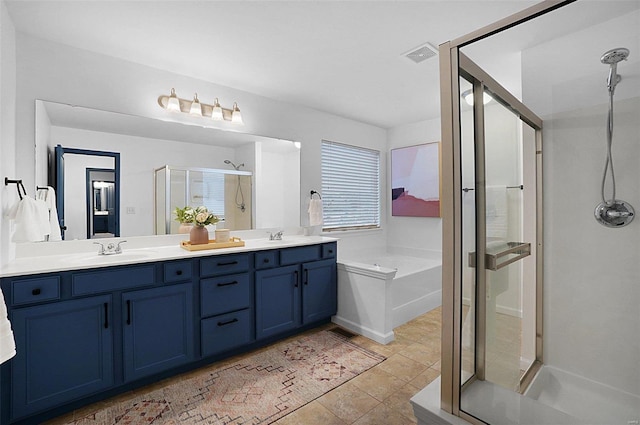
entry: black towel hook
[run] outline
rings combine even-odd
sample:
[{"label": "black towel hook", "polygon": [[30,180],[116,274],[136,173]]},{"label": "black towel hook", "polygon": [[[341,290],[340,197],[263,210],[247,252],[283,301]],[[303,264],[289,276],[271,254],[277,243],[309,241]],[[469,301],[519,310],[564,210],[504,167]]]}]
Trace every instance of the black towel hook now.
[{"label": "black towel hook", "polygon": [[311,190],[310,193],[310,197],[313,198],[313,195],[316,194],[318,195],[321,200],[322,198],[319,192],[315,191],[316,190]]}]

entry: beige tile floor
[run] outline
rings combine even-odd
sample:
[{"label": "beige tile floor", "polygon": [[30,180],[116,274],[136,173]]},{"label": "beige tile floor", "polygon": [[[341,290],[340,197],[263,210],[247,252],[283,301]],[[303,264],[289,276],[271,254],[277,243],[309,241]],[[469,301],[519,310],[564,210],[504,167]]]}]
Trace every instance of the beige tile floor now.
[{"label": "beige tile floor", "polygon": [[[438,308],[395,329],[395,341],[387,345],[382,345],[361,336],[352,337],[352,341],[363,347],[383,355],[388,358],[383,362],[274,423],[278,425],[407,425],[416,423],[409,400],[415,394],[440,375],[440,346],[441,312]],[[47,422],[48,425],[63,424],[73,420],[74,415],[78,417],[153,389],[172,384],[177,379],[184,379],[184,374],[89,406]],[[326,325],[309,332],[316,332],[336,325]],[[237,361],[238,357],[224,361]]]}]

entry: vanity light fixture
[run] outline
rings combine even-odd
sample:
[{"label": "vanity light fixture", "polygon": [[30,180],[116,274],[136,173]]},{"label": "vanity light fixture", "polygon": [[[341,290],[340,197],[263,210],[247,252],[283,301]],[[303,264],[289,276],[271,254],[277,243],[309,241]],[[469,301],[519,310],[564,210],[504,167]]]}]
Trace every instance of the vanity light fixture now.
[{"label": "vanity light fixture", "polygon": [[179,99],[178,99],[174,88],[171,88],[171,93],[167,101],[167,104],[166,109],[170,111],[177,112],[181,111],[180,110],[180,103]]},{"label": "vanity light fixture", "polygon": [[[466,103],[470,106],[474,106],[474,100],[473,91],[474,90],[470,89],[465,91],[461,94],[461,96]],[[483,92],[483,104],[487,104],[493,99],[487,92]]]},{"label": "vanity light fixture", "polygon": [[213,103],[212,110],[212,119],[215,120],[223,120],[223,111],[221,106],[219,103],[218,98],[215,98],[214,105]]},{"label": "vanity light fixture", "polygon": [[234,102],[232,113],[231,121],[235,123],[242,124],[243,124],[241,113],[237,105],[238,104]]},{"label": "vanity light fixture", "polygon": [[221,106],[216,97],[212,105],[199,102],[197,92],[192,100],[182,99],[177,96],[174,88],[172,88],[169,96],[161,94],[158,98],[158,103],[161,107],[170,111],[180,112],[192,114],[197,116],[208,117],[217,121],[229,121],[241,125],[244,123],[237,103],[234,103],[232,110]]},{"label": "vanity light fixture", "polygon": [[189,113],[192,115],[202,116],[202,107],[200,103],[196,92],[194,95],[194,99],[191,104]]}]

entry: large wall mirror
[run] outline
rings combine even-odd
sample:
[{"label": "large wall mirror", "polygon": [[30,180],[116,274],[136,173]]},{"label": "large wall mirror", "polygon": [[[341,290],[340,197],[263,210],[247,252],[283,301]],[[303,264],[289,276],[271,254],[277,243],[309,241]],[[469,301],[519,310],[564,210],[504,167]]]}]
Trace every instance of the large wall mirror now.
[{"label": "large wall mirror", "polygon": [[[119,153],[119,235],[124,237],[156,235],[154,171],[164,167],[213,169],[223,175],[227,173],[237,180],[238,166],[242,164],[242,171],[250,174],[251,184],[243,186],[247,216],[238,229],[255,229],[300,226],[300,151],[298,145],[292,141],[227,131],[46,101],[36,100],[35,158],[36,183],[56,185],[55,148],[58,144],[68,149]],[[74,167],[65,167],[77,171],[82,175],[64,175],[65,187],[55,189],[64,196],[65,240],[99,237],[109,233],[108,222],[106,232],[102,221],[90,218],[92,211],[102,210],[110,195],[106,188],[96,188],[85,182],[94,180],[108,183],[109,179],[89,178],[87,173],[92,169],[109,169],[108,165],[96,163],[88,156],[76,155]],[[225,227],[235,230],[232,223],[225,223]],[[67,184],[81,183],[71,190]],[[234,184],[229,189],[238,189]]]}]

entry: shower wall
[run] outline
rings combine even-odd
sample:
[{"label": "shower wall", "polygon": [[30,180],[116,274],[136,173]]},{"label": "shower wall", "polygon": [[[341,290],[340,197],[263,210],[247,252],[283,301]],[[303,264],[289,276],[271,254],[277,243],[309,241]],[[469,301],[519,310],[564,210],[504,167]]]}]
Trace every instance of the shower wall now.
[{"label": "shower wall", "polygon": [[[606,81],[608,67],[599,63],[601,54],[614,47],[627,47],[632,51],[628,61],[619,64],[618,71],[623,78],[615,93],[613,153],[617,184],[617,197],[631,203],[640,213],[640,35],[640,12],[635,12],[522,52],[523,101],[544,120],[544,298],[544,362],[548,364],[636,395],[640,395],[640,270],[640,219],[620,229],[607,228],[597,223],[592,212],[601,199],[600,187],[605,158],[607,96]],[[544,78],[559,73],[566,79],[561,83],[551,83]]]}]

